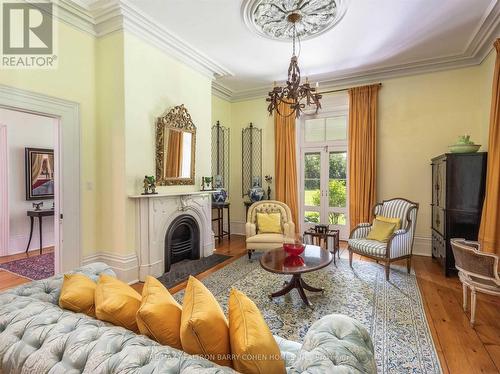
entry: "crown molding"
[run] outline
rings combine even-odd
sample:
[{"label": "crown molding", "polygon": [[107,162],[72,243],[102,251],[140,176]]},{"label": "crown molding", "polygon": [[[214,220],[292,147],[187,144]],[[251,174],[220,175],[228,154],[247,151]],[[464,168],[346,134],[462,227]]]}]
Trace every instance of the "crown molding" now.
[{"label": "crown molding", "polygon": [[[473,34],[462,52],[455,55],[417,61],[404,64],[385,66],[373,69],[357,69],[329,74],[309,76],[309,81],[317,81],[321,84],[319,91],[329,90],[333,88],[346,87],[406,76],[415,75],[462,68],[479,65],[488,55],[492,49],[494,40],[500,36],[500,0],[492,0]],[[212,94],[231,102],[238,102],[265,97],[271,88],[271,84],[251,89],[234,91],[215,79],[212,83]]]},{"label": "crown molding", "polygon": [[126,31],[133,34],[148,43],[163,51],[170,56],[191,67],[212,79],[217,76],[232,76],[233,74],[229,69],[218,63],[187,43],[141,11],[126,0],[101,0],[87,7],[70,0],[60,0],[55,3],[57,7],[56,17],[62,21],[74,27],[95,37],[99,38],[117,31]]}]

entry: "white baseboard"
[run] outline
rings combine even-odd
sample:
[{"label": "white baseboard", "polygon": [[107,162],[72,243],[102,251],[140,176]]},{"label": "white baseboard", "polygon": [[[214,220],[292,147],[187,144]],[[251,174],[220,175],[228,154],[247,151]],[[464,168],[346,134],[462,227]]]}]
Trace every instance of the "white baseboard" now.
[{"label": "white baseboard", "polygon": [[432,256],[432,241],[431,237],[425,237],[415,236],[414,240],[413,251],[412,253],[415,255],[428,256]]},{"label": "white baseboard", "polygon": [[94,254],[84,257],[82,261],[82,265],[86,265],[95,262],[103,262],[110,266],[116,274],[119,279],[129,284],[133,284],[139,282],[139,277],[138,260],[136,254],[130,254],[124,255],[108,252],[96,252]]},{"label": "white baseboard", "polygon": [[246,227],[245,229],[246,222],[238,221],[231,221],[231,234],[242,235],[246,235]]},{"label": "white baseboard", "polygon": [[[20,253],[25,252],[26,248],[29,238],[29,233],[27,234],[10,235],[9,240],[8,255],[11,255]],[[43,248],[50,247],[54,246],[54,235],[53,230],[49,232],[44,232],[42,237],[43,241]],[[39,238],[38,229],[39,228],[35,227],[29,249],[32,250],[39,249]]]}]

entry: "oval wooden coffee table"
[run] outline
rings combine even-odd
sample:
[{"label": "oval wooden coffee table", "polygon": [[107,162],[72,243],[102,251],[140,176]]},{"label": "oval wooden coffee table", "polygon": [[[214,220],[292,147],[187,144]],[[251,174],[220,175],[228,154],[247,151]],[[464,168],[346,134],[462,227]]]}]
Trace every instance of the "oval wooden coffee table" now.
[{"label": "oval wooden coffee table", "polygon": [[306,245],[304,252],[299,256],[290,256],[281,248],[274,249],[267,251],[261,256],[260,261],[262,268],[270,272],[280,274],[288,274],[292,275],[291,280],[287,282],[282,290],[275,292],[269,295],[270,299],[288,294],[292,289],[296,288],[304,303],[309,306],[312,306],[303,290],[314,292],[323,292],[323,289],[310,286],[300,277],[304,273],[315,271],[327,266],[332,262],[333,258],[332,253],[317,246],[310,245]]}]

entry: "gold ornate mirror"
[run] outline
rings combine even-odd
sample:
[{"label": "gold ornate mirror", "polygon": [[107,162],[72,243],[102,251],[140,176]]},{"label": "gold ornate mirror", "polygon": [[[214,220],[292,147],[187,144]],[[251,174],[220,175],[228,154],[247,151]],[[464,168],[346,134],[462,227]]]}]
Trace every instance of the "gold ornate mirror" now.
[{"label": "gold ornate mirror", "polygon": [[173,107],[165,116],[157,118],[156,127],[156,175],[157,185],[193,185],[195,178],[195,158],[196,128],[192,120],[190,115],[184,105]]}]

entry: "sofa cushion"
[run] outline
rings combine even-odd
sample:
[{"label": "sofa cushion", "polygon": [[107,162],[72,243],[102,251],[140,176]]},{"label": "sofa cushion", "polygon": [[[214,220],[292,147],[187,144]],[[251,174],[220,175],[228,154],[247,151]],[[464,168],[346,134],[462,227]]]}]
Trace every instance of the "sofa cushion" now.
[{"label": "sofa cushion", "polygon": [[375,240],[363,239],[348,239],[348,245],[355,250],[361,252],[365,253],[369,255],[385,257],[386,251],[387,243],[383,243]]},{"label": "sofa cushion", "polygon": [[[9,293],[21,296],[29,297],[37,300],[44,301],[57,305],[59,302],[60,293],[63,281],[63,275],[60,274],[53,277],[28,283],[18,287],[5,291],[5,293]],[[115,276],[115,274],[111,268],[107,264],[100,262],[96,262],[74,270],[68,273],[79,273],[85,275],[96,282],[100,274],[106,274],[111,276]]]},{"label": "sofa cushion", "polygon": [[253,374],[268,373],[283,374],[285,371],[285,365],[278,346],[270,330],[256,305],[246,295],[235,289],[230,290],[228,309],[229,317],[229,328],[231,347],[231,352],[233,356],[233,367],[238,371],[247,374]]},{"label": "sofa cushion", "polygon": [[198,280],[190,275],[185,292],[183,302],[180,336],[183,350],[188,353],[202,356],[221,365],[228,366],[232,366],[230,358],[230,352],[229,329],[228,322],[220,306],[210,291]]},{"label": "sofa cushion", "polygon": [[137,312],[136,319],[138,326],[140,332],[163,345],[168,345],[174,348],[182,349],[180,338],[180,329],[182,308],[163,285],[155,278],[147,275],[142,292],[142,300],[140,308]]},{"label": "sofa cushion", "polygon": [[59,300],[59,305],[61,308],[70,310],[74,312],[87,314],[95,318],[95,309],[94,298],[96,286],[96,283],[86,276],[82,274],[64,274],[63,282]]},{"label": "sofa cushion", "polygon": [[114,277],[106,275],[100,275],[95,294],[95,310],[97,318],[101,320],[113,323],[115,325],[124,327],[135,332],[139,332],[136,320],[136,315],[141,303],[141,295],[135,291],[132,287]]}]

